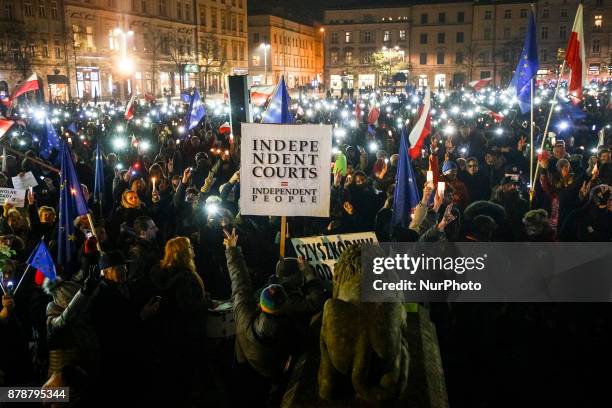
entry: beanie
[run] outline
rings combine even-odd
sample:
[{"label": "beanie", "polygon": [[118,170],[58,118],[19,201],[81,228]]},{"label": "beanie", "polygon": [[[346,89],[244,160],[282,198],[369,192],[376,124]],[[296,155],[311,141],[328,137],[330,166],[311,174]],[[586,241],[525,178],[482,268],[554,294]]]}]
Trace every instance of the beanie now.
[{"label": "beanie", "polygon": [[276,284],[272,284],[262,290],[260,297],[260,305],[261,309],[264,313],[271,314],[277,314],[282,308],[286,302],[287,298],[286,292],[281,285]]}]

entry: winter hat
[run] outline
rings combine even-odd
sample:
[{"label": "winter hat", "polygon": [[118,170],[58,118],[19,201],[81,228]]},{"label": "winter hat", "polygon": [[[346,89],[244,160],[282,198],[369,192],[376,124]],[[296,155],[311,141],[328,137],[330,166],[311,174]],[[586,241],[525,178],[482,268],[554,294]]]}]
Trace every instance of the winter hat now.
[{"label": "winter hat", "polygon": [[262,290],[260,297],[260,307],[263,312],[267,314],[277,314],[282,308],[286,302],[287,298],[287,294],[282,286],[277,284],[272,284]]},{"label": "winter hat", "polygon": [[445,175],[449,173],[454,170],[457,170],[457,166],[455,162],[453,161],[446,161],[443,163],[442,172]]},{"label": "winter hat", "polygon": [[594,202],[595,205],[600,206],[605,206],[611,198],[612,192],[612,188],[607,185],[603,184],[592,188],[590,191],[589,196],[590,200]]},{"label": "winter hat", "polygon": [[526,213],[523,218],[523,222],[527,222],[532,224],[541,225],[547,222],[548,218],[548,212],[543,209],[534,209],[536,210],[531,210]]},{"label": "winter hat", "polygon": [[107,252],[102,254],[100,258],[99,265],[100,270],[117,266],[126,265],[126,261],[121,253],[117,251]]},{"label": "winter hat", "polygon": [[289,289],[297,288],[303,284],[303,275],[299,269],[298,262],[297,258],[282,258],[277,262],[276,269],[276,274],[278,281],[284,288]]}]

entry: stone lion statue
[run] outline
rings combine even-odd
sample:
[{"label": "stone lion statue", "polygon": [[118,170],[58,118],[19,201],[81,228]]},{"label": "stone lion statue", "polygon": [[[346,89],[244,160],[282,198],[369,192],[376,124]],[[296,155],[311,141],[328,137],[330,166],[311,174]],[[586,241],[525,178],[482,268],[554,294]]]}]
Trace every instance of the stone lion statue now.
[{"label": "stone lion statue", "polygon": [[321,359],[318,376],[319,396],[327,401],[332,398],[340,382],[350,380],[354,390],[359,397],[368,401],[399,400],[405,395],[408,378],[409,360],[406,319],[406,311],[401,303],[362,303],[360,298],[361,292],[361,249],[357,244],[348,248],[343,252],[334,268],[333,287],[333,297],[325,302],[320,340]]}]

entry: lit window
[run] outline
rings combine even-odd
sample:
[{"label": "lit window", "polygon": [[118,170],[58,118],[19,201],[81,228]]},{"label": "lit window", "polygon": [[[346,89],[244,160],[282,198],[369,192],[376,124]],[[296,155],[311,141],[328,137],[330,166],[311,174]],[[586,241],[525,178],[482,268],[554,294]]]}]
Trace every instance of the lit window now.
[{"label": "lit window", "polygon": [[345,43],[350,43],[351,41],[351,32],[345,32]]},{"label": "lit window", "polygon": [[601,28],[602,26],[603,20],[602,15],[596,15],[594,19],[594,24],[596,28]]}]

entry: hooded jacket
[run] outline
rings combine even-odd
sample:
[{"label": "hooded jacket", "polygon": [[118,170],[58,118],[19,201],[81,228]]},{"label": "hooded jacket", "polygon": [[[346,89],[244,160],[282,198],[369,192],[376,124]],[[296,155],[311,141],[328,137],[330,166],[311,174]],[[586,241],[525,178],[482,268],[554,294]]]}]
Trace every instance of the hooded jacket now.
[{"label": "hooded jacket", "polygon": [[291,338],[290,330],[286,330],[284,317],[268,315],[262,312],[255,297],[241,249],[237,247],[231,247],[226,250],[227,265],[232,283],[232,300],[234,307],[234,317],[236,324],[236,342],[235,347],[236,357],[239,363],[247,362],[256,371],[262,376],[274,379],[280,377],[284,366],[290,354]]}]

